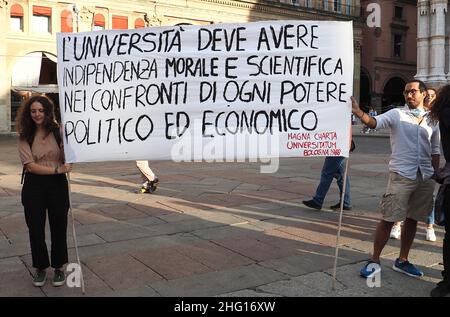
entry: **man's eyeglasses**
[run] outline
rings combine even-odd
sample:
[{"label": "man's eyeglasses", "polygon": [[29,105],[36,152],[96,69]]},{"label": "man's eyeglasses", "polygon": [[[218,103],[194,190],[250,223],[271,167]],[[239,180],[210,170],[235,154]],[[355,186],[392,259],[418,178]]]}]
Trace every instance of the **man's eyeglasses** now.
[{"label": "man's eyeglasses", "polygon": [[402,93],[406,96],[410,94],[414,95],[418,92],[420,92],[420,90],[412,89],[410,90],[406,90]]}]

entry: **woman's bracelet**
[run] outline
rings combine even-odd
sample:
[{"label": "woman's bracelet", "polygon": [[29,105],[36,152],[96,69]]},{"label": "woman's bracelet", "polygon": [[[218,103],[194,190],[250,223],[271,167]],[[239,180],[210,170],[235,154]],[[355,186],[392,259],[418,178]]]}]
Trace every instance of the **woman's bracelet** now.
[{"label": "woman's bracelet", "polygon": [[364,111],[363,114],[361,117],[357,117],[361,120],[364,116],[365,115],[367,114],[365,113]]}]

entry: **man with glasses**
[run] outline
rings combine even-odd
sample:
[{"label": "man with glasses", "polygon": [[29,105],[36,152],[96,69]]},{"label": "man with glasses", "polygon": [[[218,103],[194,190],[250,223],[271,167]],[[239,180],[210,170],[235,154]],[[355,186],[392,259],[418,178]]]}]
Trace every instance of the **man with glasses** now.
[{"label": "man with glasses", "polygon": [[404,221],[401,242],[400,254],[393,265],[393,269],[412,277],[423,277],[423,272],[408,261],[408,255],[416,233],[417,222],[426,220],[432,209],[435,182],[430,178],[439,166],[440,145],[439,128],[430,118],[424,107],[424,100],[427,94],[425,83],[417,80],[406,83],[404,94],[406,105],[402,108],[392,109],[383,114],[373,117],[361,110],[356,100],[352,96],[352,112],[365,124],[371,128],[390,128],[391,149],[392,153],[389,164],[389,178],[386,192],[381,199],[379,207],[382,214],[382,218],[377,227],[374,239],[373,254],[371,258],[360,271],[360,275],[369,279],[381,272],[380,261],[381,252],[389,239],[391,228],[395,222]]}]

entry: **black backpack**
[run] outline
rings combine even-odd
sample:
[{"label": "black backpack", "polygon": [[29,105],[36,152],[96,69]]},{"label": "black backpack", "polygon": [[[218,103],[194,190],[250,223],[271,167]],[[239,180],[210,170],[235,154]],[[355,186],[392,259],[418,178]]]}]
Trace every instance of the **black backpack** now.
[{"label": "black backpack", "polygon": [[[55,128],[51,130],[57,143],[59,148],[61,148],[61,144],[62,140],[59,128]],[[21,179],[21,184],[23,184],[24,179],[26,172],[26,170],[24,166],[23,167]],[[28,142],[31,149],[32,145],[32,142]]]}]

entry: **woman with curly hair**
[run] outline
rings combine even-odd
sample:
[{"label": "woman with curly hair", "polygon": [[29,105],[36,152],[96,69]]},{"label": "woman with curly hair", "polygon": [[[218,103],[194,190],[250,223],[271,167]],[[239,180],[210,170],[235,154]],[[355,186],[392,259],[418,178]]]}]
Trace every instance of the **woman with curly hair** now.
[{"label": "woman with curly hair", "polygon": [[[439,170],[438,177],[444,180],[444,183],[450,182],[450,179],[441,177],[441,175],[447,175],[448,178],[450,174],[450,85],[446,85],[439,90],[437,97],[434,101],[430,114],[431,113],[432,120],[439,121],[439,125],[441,138],[441,142],[446,162],[445,168]],[[445,229],[445,234],[443,246],[443,251],[444,271],[442,272],[443,280],[432,290],[430,295],[434,297],[441,297],[450,294],[450,185],[448,185],[445,193],[444,194],[444,199]]]},{"label": "woman with curly hair", "polygon": [[36,271],[33,280],[33,285],[40,287],[45,285],[47,277],[46,270],[50,265],[49,257],[45,240],[45,231],[46,215],[48,214],[51,237],[51,265],[55,270],[52,283],[56,287],[64,284],[65,280],[63,265],[68,262],[67,243],[67,217],[69,206],[68,185],[65,173],[70,172],[72,168],[70,164],[64,164],[64,154],[59,125],[55,120],[53,104],[50,99],[44,96],[34,96],[24,102],[19,109],[16,122],[17,131],[19,136],[18,145],[19,156],[24,167],[25,177],[21,197],[24,210],[26,223],[28,227],[32,258],[32,264]]}]

